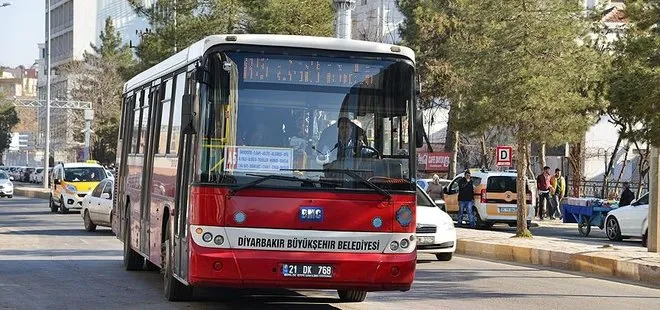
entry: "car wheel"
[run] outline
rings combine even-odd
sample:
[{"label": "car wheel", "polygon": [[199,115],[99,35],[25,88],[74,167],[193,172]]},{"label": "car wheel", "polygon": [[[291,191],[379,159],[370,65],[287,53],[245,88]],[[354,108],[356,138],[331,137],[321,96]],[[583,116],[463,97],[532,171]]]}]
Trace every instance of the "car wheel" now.
[{"label": "car wheel", "polygon": [[50,199],[50,209],[52,213],[54,213],[58,211],[58,207],[55,203],[51,194]]},{"label": "car wheel", "polygon": [[622,239],[621,232],[619,224],[617,220],[614,216],[609,216],[611,217],[607,218],[605,228],[608,239],[612,241],[621,241]]},{"label": "car wheel", "polygon": [[367,295],[367,292],[362,290],[338,290],[338,295],[341,301],[344,302],[361,302],[365,300]]},{"label": "car wheel", "polygon": [[65,207],[64,198],[62,197],[60,197],[60,209],[59,207],[60,214],[67,214],[69,212],[68,208]]},{"label": "car wheel", "polygon": [[89,211],[85,209],[84,214],[84,226],[86,231],[91,232],[95,231],[97,226],[97,225],[93,223],[89,215]]},{"label": "car wheel", "polygon": [[451,253],[440,253],[436,254],[436,256],[437,260],[442,261],[450,261],[452,259],[453,255],[453,253],[449,252]]},{"label": "car wheel", "polygon": [[169,221],[166,225],[166,230],[165,239],[163,242],[161,249],[163,261],[163,268],[164,290],[165,296],[168,301],[188,301],[192,299],[193,295],[193,287],[184,284],[174,277],[173,272],[172,259],[174,255],[173,252],[173,243],[170,236],[170,225]]},{"label": "car wheel", "polygon": [[647,229],[642,238],[642,245],[643,247],[647,247],[648,245],[648,229]]}]

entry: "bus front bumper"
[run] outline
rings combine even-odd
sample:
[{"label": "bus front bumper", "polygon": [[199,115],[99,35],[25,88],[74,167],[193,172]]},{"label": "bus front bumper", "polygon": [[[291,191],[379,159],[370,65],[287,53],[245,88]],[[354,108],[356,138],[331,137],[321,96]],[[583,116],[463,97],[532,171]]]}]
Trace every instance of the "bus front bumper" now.
[{"label": "bus front bumper", "polygon": [[[335,289],[377,291],[405,291],[410,290],[414,277],[417,256],[416,252],[400,254],[325,253],[251,250],[239,250],[229,249],[225,250],[206,248],[191,243],[191,250],[190,265],[188,280],[189,284],[195,286],[219,286],[243,288]],[[330,278],[287,277],[283,275],[283,265],[294,263],[331,265],[333,270]]]}]

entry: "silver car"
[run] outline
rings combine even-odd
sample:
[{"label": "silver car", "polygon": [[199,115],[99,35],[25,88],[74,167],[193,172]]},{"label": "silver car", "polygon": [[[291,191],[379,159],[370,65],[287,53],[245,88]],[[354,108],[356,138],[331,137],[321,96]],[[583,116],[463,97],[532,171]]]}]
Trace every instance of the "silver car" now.
[{"label": "silver car", "polygon": [[0,171],[0,197],[5,197],[12,198],[14,189],[12,181],[13,181],[13,177],[11,177],[4,171]]}]

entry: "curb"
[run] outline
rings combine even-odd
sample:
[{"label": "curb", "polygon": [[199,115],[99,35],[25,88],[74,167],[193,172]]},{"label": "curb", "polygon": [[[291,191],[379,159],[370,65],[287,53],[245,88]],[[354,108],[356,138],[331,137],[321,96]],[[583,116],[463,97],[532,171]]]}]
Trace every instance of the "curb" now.
[{"label": "curb", "polygon": [[44,192],[36,190],[31,190],[23,188],[14,188],[14,195],[32,198],[47,199],[51,198],[50,197],[50,193],[48,192]]},{"label": "curb", "polygon": [[660,266],[650,265],[629,260],[622,260],[584,253],[572,253],[503,244],[496,244],[462,239],[457,240],[456,253],[471,256],[501,261],[508,261],[531,265],[539,265],[559,269],[582,272],[602,276],[633,281],[660,287]]}]

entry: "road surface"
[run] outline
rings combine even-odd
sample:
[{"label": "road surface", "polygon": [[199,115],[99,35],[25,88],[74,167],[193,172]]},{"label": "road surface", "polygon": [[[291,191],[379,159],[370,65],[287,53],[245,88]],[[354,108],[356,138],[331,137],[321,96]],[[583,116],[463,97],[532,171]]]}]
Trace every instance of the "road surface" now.
[{"label": "road surface", "polygon": [[431,261],[432,256],[421,255],[414,289],[408,292],[371,293],[365,303],[353,304],[339,303],[333,291],[298,291],[280,290],[256,291],[205,290],[198,293],[194,303],[171,303],[163,300],[161,275],[153,271],[127,272],[122,267],[122,245],[107,228],[101,228],[95,233],[85,233],[80,215],[76,213],[64,215],[50,213],[44,200],[16,197],[12,199],[0,199],[0,309],[289,309],[504,309],[514,307],[521,309],[606,309],[614,307],[621,309],[660,309],[660,290],[631,284],[591,278],[585,275],[458,257],[449,262]]}]

